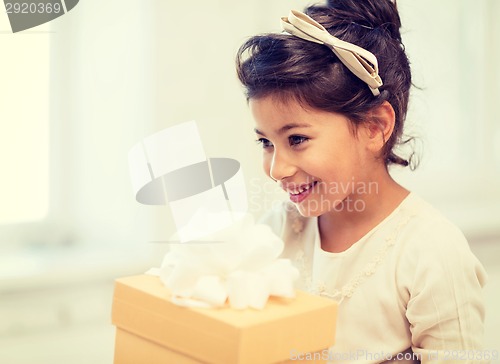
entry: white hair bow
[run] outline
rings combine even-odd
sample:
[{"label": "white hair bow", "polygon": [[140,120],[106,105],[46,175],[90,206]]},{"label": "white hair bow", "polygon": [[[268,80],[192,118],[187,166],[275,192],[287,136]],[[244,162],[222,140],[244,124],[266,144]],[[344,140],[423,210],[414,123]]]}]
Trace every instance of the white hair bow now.
[{"label": "white hair bow", "polygon": [[378,64],[377,59],[374,54],[362,48],[351,43],[340,40],[332,35],[320,24],[305,14],[295,10],[291,10],[288,17],[282,17],[281,22],[283,29],[287,32],[302,39],[328,46],[337,56],[340,60],[351,72],[368,85],[374,96],[381,94],[378,89],[383,83],[378,73]]}]

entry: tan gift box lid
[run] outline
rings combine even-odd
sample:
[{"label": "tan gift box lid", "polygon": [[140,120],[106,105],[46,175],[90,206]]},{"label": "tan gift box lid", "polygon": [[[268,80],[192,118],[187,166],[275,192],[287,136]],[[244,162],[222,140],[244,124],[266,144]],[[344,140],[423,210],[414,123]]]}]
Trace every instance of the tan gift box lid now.
[{"label": "tan gift box lid", "polygon": [[117,346],[115,350],[115,362],[118,351],[127,349],[118,346],[120,333],[120,343],[127,334],[145,339],[179,354],[188,356],[203,363],[253,364],[282,362],[290,358],[292,354],[314,352],[326,349],[334,343],[337,304],[331,300],[297,291],[296,299],[287,299],[271,297],[263,310],[248,309],[238,310],[227,308],[216,309],[188,308],[178,306],[170,302],[170,293],[157,276],[139,275],[117,279],[113,298],[112,321],[117,328]]}]

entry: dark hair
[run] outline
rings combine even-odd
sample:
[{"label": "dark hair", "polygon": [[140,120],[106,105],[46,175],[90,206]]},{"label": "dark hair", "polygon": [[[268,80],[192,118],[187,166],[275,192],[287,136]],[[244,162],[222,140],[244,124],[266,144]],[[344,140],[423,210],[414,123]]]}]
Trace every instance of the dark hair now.
[{"label": "dark hair", "polygon": [[400,157],[393,152],[395,145],[405,143],[412,139],[402,140],[403,125],[406,116],[411,82],[410,66],[401,39],[400,29],[401,24],[395,0],[329,0],[327,5],[312,5],[304,11],[327,29],[329,33],[340,39],[357,45],[373,53],[377,58],[383,85],[379,88],[380,95],[374,96],[367,85],[348,70],[328,47],[286,34],[265,34],[252,37],[241,46],[237,54],[237,71],[239,79],[245,87],[247,99],[260,98],[270,95],[277,97],[284,102],[293,98],[304,105],[324,111],[340,113],[348,117],[355,126],[367,120],[368,111],[388,100],[395,112],[395,125],[393,133],[384,146],[383,155],[386,165],[393,163],[408,166],[413,155],[407,160]]}]

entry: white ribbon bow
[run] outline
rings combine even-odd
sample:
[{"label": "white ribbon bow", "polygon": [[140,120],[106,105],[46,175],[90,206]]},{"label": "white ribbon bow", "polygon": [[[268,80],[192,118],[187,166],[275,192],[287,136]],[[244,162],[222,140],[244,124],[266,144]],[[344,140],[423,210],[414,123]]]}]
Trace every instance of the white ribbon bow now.
[{"label": "white ribbon bow", "polygon": [[160,279],[171,292],[174,303],[185,306],[222,307],[228,298],[232,308],[242,309],[249,307],[260,309],[264,307],[269,296],[295,297],[294,281],[298,278],[299,272],[288,259],[278,259],[284,247],[283,241],[271,231],[268,226],[261,224],[254,224],[252,218],[248,216],[242,221],[237,222],[230,228],[211,236],[209,240],[220,240],[218,244],[213,242],[186,243],[173,245],[171,251],[167,254],[159,271]]},{"label": "white ribbon bow", "polygon": [[351,72],[368,85],[374,96],[380,95],[378,88],[382,86],[383,82],[378,74],[378,64],[377,59],[374,54],[356,45],[340,40],[332,35],[320,24],[305,14],[295,10],[291,10],[288,17],[282,17],[281,22],[283,29],[287,32],[302,39],[328,46],[337,56],[340,60]]}]

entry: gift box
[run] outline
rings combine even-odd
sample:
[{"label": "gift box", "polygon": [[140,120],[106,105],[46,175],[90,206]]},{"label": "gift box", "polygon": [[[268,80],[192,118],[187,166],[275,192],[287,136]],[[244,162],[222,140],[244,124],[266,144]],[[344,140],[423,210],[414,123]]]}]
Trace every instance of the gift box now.
[{"label": "gift box", "polygon": [[232,364],[309,363],[326,363],[327,350],[334,342],[336,313],[337,307],[335,301],[298,291],[294,299],[271,297],[263,310],[248,309],[237,310],[227,307],[215,309],[184,307],[171,303],[169,291],[156,276],[141,275],[116,279],[111,320],[116,327],[114,364],[153,364],[157,363],[190,364],[198,363]]}]

